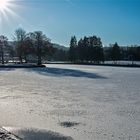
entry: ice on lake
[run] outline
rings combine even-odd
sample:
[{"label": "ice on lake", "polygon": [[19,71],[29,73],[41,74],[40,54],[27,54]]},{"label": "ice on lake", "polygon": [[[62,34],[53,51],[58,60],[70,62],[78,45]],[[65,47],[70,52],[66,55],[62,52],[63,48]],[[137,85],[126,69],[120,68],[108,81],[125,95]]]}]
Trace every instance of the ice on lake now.
[{"label": "ice on lake", "polygon": [[45,68],[23,69],[0,69],[0,126],[23,128],[30,128],[44,130],[48,132],[56,132],[65,136],[71,137],[75,140],[124,140],[140,140],[140,68],[107,67],[101,66],[68,65],[47,64]]}]

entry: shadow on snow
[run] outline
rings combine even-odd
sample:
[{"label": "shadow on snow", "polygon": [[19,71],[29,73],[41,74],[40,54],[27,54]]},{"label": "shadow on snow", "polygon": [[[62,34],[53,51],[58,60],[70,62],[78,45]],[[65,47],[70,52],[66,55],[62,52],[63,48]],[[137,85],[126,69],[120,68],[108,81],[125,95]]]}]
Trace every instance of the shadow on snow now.
[{"label": "shadow on snow", "polygon": [[10,128],[10,132],[18,137],[20,138],[18,139],[31,140],[73,140],[73,138],[69,136],[65,136],[59,133],[50,131],[35,129],[28,129],[24,128],[26,129],[22,128],[24,129],[20,128],[22,129],[18,128],[20,129],[13,128],[15,129]]},{"label": "shadow on snow", "polygon": [[39,131],[35,130],[37,131],[33,130],[34,131],[30,130],[25,131],[27,130],[21,130],[19,133],[19,137],[20,135],[24,137],[22,138],[25,140],[74,140],[70,137],[63,136],[58,133],[53,132],[49,131],[48,132],[44,131]]},{"label": "shadow on snow", "polygon": [[[54,68],[50,67],[46,67],[44,68],[26,68],[28,69],[23,68],[24,70],[29,71],[33,71],[39,74],[48,76],[52,76],[63,77],[61,76],[67,77],[65,76],[74,77],[84,77],[86,78],[97,79],[95,78],[100,79],[105,79],[107,78],[96,73],[85,72],[80,70],[72,69],[56,68],[52,67]],[[6,71],[13,71],[16,69],[14,68],[0,68],[0,72],[3,71],[1,72]]]},{"label": "shadow on snow", "polygon": [[0,68],[0,72],[3,71],[14,71],[16,69],[14,68]]},{"label": "shadow on snow", "polygon": [[31,70],[39,74],[49,76],[55,76],[60,77],[65,76],[76,77],[80,77],[91,78],[95,79],[97,78],[106,79],[106,77],[99,75],[95,73],[86,72],[79,70],[70,69],[56,68],[48,67],[50,68],[45,67],[47,68],[38,68],[28,69],[30,72]]}]

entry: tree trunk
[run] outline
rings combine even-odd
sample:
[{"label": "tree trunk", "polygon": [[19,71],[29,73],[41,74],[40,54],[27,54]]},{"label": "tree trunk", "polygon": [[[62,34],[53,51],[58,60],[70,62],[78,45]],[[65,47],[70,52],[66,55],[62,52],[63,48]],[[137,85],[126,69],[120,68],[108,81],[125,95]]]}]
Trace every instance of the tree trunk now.
[{"label": "tree trunk", "polygon": [[2,64],[4,64],[4,54],[2,50]]},{"label": "tree trunk", "polygon": [[38,55],[38,60],[37,65],[41,65],[42,63],[41,53],[41,49],[39,45],[38,46],[37,50],[38,49],[37,51]]},{"label": "tree trunk", "polygon": [[19,56],[20,63],[22,64],[23,63],[22,58],[22,56]]},{"label": "tree trunk", "polygon": [[1,54],[2,64],[4,64],[4,55],[3,48],[3,44],[1,47]]}]

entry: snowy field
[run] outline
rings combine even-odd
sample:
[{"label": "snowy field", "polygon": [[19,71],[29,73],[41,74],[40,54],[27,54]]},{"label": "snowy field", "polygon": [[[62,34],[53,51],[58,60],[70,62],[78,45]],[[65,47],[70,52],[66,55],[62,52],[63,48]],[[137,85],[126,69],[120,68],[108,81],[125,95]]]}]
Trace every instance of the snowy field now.
[{"label": "snowy field", "polygon": [[[5,126],[5,128],[10,130],[9,127],[20,128],[33,128],[36,130],[33,134],[37,133],[37,129],[44,130],[45,133],[41,132],[39,137],[44,136],[41,140],[45,140],[45,136],[48,136],[51,140],[50,135],[57,135],[57,140],[72,140],[70,139],[77,140],[140,140],[140,68],[127,68],[95,66],[66,65],[48,64],[46,68],[22,69],[0,69],[0,126]],[[17,134],[26,140],[24,133]],[[64,138],[60,138],[63,134]],[[11,129],[15,134],[14,129]],[[57,132],[56,134],[51,132]]]}]

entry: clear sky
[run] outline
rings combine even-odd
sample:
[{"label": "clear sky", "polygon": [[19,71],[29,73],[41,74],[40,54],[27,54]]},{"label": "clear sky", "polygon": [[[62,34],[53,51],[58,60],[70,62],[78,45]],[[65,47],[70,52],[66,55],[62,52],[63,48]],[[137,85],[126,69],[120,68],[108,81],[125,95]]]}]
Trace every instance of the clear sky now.
[{"label": "clear sky", "polygon": [[7,16],[3,16],[1,11],[0,18],[0,34],[5,34],[10,40],[15,29],[19,27],[23,28],[27,31],[33,31],[40,30],[44,32],[53,42],[68,46],[71,36],[76,35],[78,39],[84,36],[96,35],[101,37],[103,44],[107,45],[111,43],[117,42],[121,45],[140,44],[140,0],[11,0],[9,7],[10,10],[4,11]]}]

